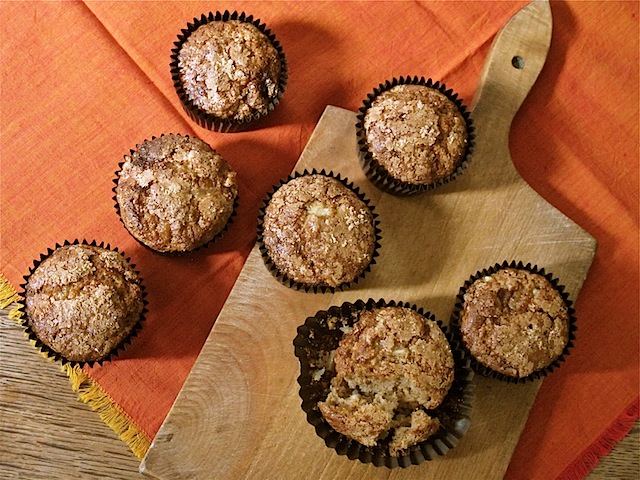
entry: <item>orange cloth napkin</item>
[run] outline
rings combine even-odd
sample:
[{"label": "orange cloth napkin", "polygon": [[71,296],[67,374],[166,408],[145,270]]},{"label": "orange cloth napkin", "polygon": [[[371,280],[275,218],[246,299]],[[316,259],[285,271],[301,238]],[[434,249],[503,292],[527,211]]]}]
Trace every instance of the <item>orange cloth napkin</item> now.
[{"label": "orange cloth napkin", "polygon": [[[0,3],[2,73],[0,114],[1,198],[2,213],[0,270],[17,289],[33,260],[58,242],[80,238],[107,242],[126,252],[141,272],[149,294],[150,310],[139,338],[114,362],[85,370],[150,438],[156,433],[189,372],[255,240],[256,217],[261,198],[272,185],[290,172],[327,103],[355,110],[376,84],[397,75],[420,75],[443,81],[470,103],[490,42],[497,31],[525,2],[222,2],[146,2]],[[553,2],[553,39],[546,66],[514,122],[510,137],[513,160],[521,174],[540,194],[597,238],[600,247],[576,305],[579,327],[576,345],[566,363],[544,381],[506,478],[549,478],[583,476],[638,417],[638,267],[638,9],[638,2]],[[234,225],[217,245],[177,259],[156,255],[143,248],[123,229],[114,209],[112,182],[122,156],[142,140],[168,132],[196,135],[215,147],[239,173],[240,205]],[[212,8],[244,10],[267,23],[283,45],[290,66],[290,80],[282,102],[257,131],[232,134],[211,133],[195,125],[183,114],[169,75],[169,54],[180,28]]]}]

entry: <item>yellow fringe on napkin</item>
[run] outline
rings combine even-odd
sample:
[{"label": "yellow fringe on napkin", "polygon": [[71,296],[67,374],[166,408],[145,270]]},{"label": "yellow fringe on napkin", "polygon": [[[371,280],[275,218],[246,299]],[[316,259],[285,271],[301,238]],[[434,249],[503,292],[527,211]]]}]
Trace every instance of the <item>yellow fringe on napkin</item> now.
[{"label": "yellow fringe on napkin", "polygon": [[[4,276],[0,272],[0,309],[5,309],[13,303],[18,301],[19,296],[13,287]],[[18,307],[16,307],[11,310],[9,314],[10,318],[16,319],[16,317],[19,317]]]},{"label": "yellow fringe on napkin", "polygon": [[62,370],[67,374],[73,390],[78,394],[78,398],[99,414],[100,418],[125,442],[139,459],[143,458],[150,446],[151,441],[147,434],[134,424],[132,420],[124,413],[108,394],[89,376],[78,366],[72,367],[68,364],[62,366]]},{"label": "yellow fringe on napkin", "polygon": [[[78,366],[72,367],[67,364],[61,366],[61,370],[68,376],[72,388],[78,395],[78,399],[87,405],[98,414],[105,424],[111,428],[139,459],[143,458],[150,446],[151,440],[120,408],[106,392],[88,375]],[[5,309],[19,300],[19,296],[7,279],[0,272],[0,309]],[[18,304],[9,311],[9,317],[22,324],[22,313]],[[54,360],[42,351],[41,355],[49,361]],[[30,342],[35,345],[35,341]]]},{"label": "yellow fringe on napkin", "polygon": [[[6,309],[9,305],[16,304],[8,313],[8,317],[21,325],[23,320],[22,316],[21,304],[17,303],[20,297],[12,286],[4,276],[0,272],[0,309]],[[46,353],[38,349],[40,355],[48,361],[54,361]],[[25,331],[24,335],[33,347],[36,348],[36,341],[28,338],[28,336]]]}]

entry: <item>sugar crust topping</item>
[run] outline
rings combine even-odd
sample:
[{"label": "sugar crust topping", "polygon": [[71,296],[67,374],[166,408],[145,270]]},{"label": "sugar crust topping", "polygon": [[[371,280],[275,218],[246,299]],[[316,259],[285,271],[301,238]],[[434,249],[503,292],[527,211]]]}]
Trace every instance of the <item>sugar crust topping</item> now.
[{"label": "sugar crust topping", "polygon": [[278,52],[267,36],[251,23],[235,20],[211,22],[198,27],[183,44],[178,55],[178,65],[184,89],[188,97],[196,106],[218,118],[241,121],[249,118],[255,113],[264,114],[268,112],[269,106],[278,96],[282,67]]},{"label": "sugar crust topping", "polygon": [[547,367],[562,354],[569,338],[569,314],[567,306],[561,295],[545,277],[525,270],[506,268],[475,281],[464,293],[464,304],[460,319],[460,330],[463,343],[480,363],[493,370],[515,378],[522,378]]},{"label": "sugar crust topping", "polygon": [[417,185],[429,185],[452,175],[461,163],[466,148],[468,134],[465,120],[456,105],[446,96],[436,89],[420,85],[403,85],[394,87],[378,95],[367,110],[364,117],[364,129],[369,150],[374,160],[387,171],[390,176],[397,180]]},{"label": "sugar crust topping", "polygon": [[373,215],[368,206],[352,191],[336,179],[318,174],[296,177],[281,187],[274,193],[265,210],[263,229],[263,240],[269,256],[280,271],[298,283],[311,286],[328,286],[333,287],[352,281],[362,273],[372,260],[376,242]]},{"label": "sugar crust topping", "polygon": [[25,309],[30,326],[38,339],[68,360],[79,361],[92,361],[104,357],[125,339],[139,320],[143,309],[142,292],[139,277],[122,255],[104,248],[86,245],[68,245],[57,249],[35,269],[27,281],[25,296]]},{"label": "sugar crust topping", "polygon": [[224,228],[232,213],[237,191],[236,174],[222,157],[207,144],[199,139],[177,135],[166,135],[142,143],[132,155],[127,155],[119,175],[116,195],[123,222],[131,234],[152,249],[163,252],[181,252],[193,250],[214,238]]}]

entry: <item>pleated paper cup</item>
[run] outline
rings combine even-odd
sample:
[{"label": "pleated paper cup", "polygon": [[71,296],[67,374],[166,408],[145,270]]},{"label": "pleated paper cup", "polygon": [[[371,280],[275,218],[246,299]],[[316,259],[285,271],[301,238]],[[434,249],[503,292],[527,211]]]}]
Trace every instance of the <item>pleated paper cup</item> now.
[{"label": "pleated paper cup", "polygon": [[[359,300],[354,303],[346,302],[339,306],[333,306],[310,317],[298,329],[298,333],[294,341],[295,354],[300,363],[299,392],[302,402],[302,409],[319,437],[323,439],[327,447],[333,449],[340,455],[345,455],[350,459],[386,468],[407,467],[436,459],[446,454],[458,444],[469,428],[474,393],[473,374],[465,353],[453,337],[432,314],[407,303],[370,299],[366,301]],[[358,322],[360,312],[394,306],[412,309],[429,320],[435,321],[444,333],[450,346],[454,359],[454,380],[443,401],[434,409],[429,411],[429,415],[438,419],[440,423],[439,429],[427,439],[407,448],[399,454],[392,455],[388,438],[379,440],[375,446],[366,446],[333,429],[321,413],[318,404],[327,398],[332,380],[336,375],[332,368],[324,366],[336,350],[345,332]]]}]

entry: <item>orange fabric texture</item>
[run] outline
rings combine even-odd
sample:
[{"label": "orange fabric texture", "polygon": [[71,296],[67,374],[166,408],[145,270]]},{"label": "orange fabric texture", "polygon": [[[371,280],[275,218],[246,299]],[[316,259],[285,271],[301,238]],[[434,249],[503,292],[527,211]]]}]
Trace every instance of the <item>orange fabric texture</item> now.
[{"label": "orange fabric texture", "polygon": [[[223,2],[148,2],[0,3],[1,95],[1,253],[0,270],[17,289],[35,258],[57,243],[82,237],[116,246],[133,259],[147,286],[150,309],[142,333],[116,361],[85,370],[151,438],[156,433],[189,372],[253,244],[260,200],[273,184],[290,172],[327,104],[355,110],[375,85],[396,75],[420,75],[443,81],[470,103],[490,42],[497,31],[526,2]],[[593,235],[600,242],[596,257],[576,305],[579,329],[575,348],[564,365],[545,380],[507,473],[507,478],[555,478],[572,474],[568,467],[575,464],[638,398],[639,282],[638,231],[638,104],[638,2],[561,2],[552,4],[554,23],[552,44],[544,70],[513,123],[510,139],[513,159],[520,173],[540,194]],[[114,207],[112,181],[123,155],[143,140],[169,132],[199,136],[219,151],[238,172],[240,205],[234,224],[220,242],[197,253],[176,258],[157,255],[141,247],[121,226]],[[173,41],[187,22],[213,8],[245,11],[267,23],[282,44],[289,63],[290,81],[281,103],[256,131],[231,134],[212,133],[197,126],[183,113],[169,75],[169,57]]]}]

